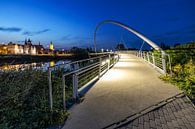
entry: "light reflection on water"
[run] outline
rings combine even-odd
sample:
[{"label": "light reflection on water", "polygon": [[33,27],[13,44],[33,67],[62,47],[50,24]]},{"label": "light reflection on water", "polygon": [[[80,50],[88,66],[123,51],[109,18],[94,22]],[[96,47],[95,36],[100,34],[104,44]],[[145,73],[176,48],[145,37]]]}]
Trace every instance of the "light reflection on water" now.
[{"label": "light reflection on water", "polygon": [[56,65],[63,64],[64,64],[72,61],[69,60],[61,60],[56,62],[54,61],[46,62],[42,62],[34,63],[36,62],[32,63],[20,64],[6,64],[2,66],[0,66],[0,71],[13,70],[17,70],[32,69],[36,69],[47,70],[48,68],[48,67]]}]

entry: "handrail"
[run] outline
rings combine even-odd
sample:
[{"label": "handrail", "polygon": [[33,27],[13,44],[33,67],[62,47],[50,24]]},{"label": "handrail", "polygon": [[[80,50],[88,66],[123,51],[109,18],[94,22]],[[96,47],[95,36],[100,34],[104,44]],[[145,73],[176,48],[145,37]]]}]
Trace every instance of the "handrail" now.
[{"label": "handrail", "polygon": [[74,71],[69,72],[65,74],[63,74],[64,77],[71,74],[79,72],[86,69],[87,68],[93,67],[93,65],[95,65],[99,64],[99,62],[91,65],[89,65],[87,66]]},{"label": "handrail", "polygon": [[[60,64],[52,66],[47,67],[49,68],[49,69],[60,66],[65,65],[78,63],[86,61],[100,58],[100,55],[99,57],[94,57],[86,59],[83,59],[78,61],[68,62],[64,64]],[[101,57],[103,57],[108,56],[106,55],[102,56]]]},{"label": "handrail", "polygon": [[75,74],[77,74],[77,75],[81,74],[85,72],[98,66],[102,64],[98,63],[96,64],[93,65],[95,66],[92,66],[86,69],[82,70]]},{"label": "handrail", "polygon": [[[109,54],[109,56],[105,55],[106,56],[101,56],[93,58],[90,58],[93,59],[98,59],[99,57],[99,61],[92,64],[75,70],[64,74],[62,75],[62,79],[63,95],[63,105],[64,109],[66,109],[66,105],[65,90],[65,77],[69,75],[74,74],[72,75],[73,79],[73,98],[76,99],[77,99],[78,95],[78,91],[81,90],[77,88],[80,86],[78,86],[80,82],[78,81],[81,80],[87,77],[88,74],[85,74],[86,73],[89,71],[90,73],[91,71],[93,72],[89,74],[92,75],[92,79],[91,77],[88,83],[87,81],[88,84],[91,80],[95,79],[99,79],[103,73],[104,74],[107,70],[109,70],[111,65],[112,65],[113,66],[116,62],[117,61],[118,61],[119,56],[117,56],[117,60],[115,56],[112,56],[112,58]],[[102,61],[104,60],[101,59],[105,57],[107,57],[108,58],[104,59],[105,60],[109,59],[109,61],[105,61],[106,65],[104,63],[102,66]],[[86,60],[75,61],[74,63],[80,62],[83,61],[90,60],[91,59],[86,59]],[[84,77],[83,75],[80,79],[78,76],[78,75],[83,74],[84,73]],[[95,70],[95,72],[94,73],[93,69],[97,69],[95,68],[99,67],[98,69],[100,70]],[[85,84],[86,86],[86,84],[84,81],[84,85],[83,83],[81,83],[83,86],[81,87],[82,89]],[[115,59],[114,60],[112,63],[112,64],[110,63],[111,59]],[[102,70],[103,67],[103,72]]]},{"label": "handrail", "polygon": [[[168,54],[164,53],[164,56],[163,53],[161,53],[162,55],[159,57],[155,57],[153,53],[152,54],[151,56],[150,52],[138,51],[136,55],[146,61],[151,64],[156,68],[163,74],[166,74],[167,73],[166,66],[166,60],[165,56],[168,56]],[[169,62],[170,64],[170,59],[168,60]],[[169,66],[170,68],[171,71],[171,66]],[[152,61],[151,59],[152,57]]]}]

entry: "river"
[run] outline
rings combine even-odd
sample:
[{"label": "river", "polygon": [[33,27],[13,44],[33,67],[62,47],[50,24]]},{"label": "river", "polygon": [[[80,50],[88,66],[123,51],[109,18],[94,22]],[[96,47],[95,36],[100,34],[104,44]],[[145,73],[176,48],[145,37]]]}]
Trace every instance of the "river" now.
[{"label": "river", "polygon": [[38,69],[47,70],[48,68],[48,67],[56,65],[63,64],[70,62],[72,61],[69,60],[61,60],[57,61],[53,61],[45,62],[40,62],[24,63],[19,63],[13,64],[15,63],[11,63],[7,64],[9,63],[4,63],[4,64],[0,66],[0,70],[6,71],[7,70],[17,70],[32,69]]}]

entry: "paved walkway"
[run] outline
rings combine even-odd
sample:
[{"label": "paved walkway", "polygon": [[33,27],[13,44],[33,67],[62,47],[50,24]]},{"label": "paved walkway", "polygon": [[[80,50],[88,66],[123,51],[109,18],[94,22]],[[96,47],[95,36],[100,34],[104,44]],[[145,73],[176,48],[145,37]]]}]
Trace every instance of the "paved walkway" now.
[{"label": "paved walkway", "polygon": [[171,97],[181,92],[176,87],[162,81],[158,77],[160,74],[150,66],[140,59],[133,55],[122,54],[120,61],[101,78],[89,91],[84,97],[84,101],[81,103],[74,106],[70,111],[70,116],[66,122],[63,129],[98,129],[106,127],[116,122],[123,120],[123,119],[141,111],[142,110],[161,101]]},{"label": "paved walkway", "polygon": [[181,129],[195,129],[195,108],[188,98],[184,95],[183,96],[177,97],[172,100],[164,105],[151,111],[140,116],[135,119],[129,121],[127,120],[122,122],[125,123],[119,126],[115,125],[109,128],[116,129],[114,128],[119,129],[152,129],[176,129],[174,128]]}]

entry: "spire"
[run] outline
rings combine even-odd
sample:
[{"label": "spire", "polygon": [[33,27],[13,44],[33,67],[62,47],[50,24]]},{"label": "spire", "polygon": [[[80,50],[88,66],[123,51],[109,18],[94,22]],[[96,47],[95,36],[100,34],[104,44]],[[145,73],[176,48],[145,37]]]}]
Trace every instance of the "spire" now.
[{"label": "spire", "polygon": [[28,42],[32,42],[31,41],[29,37]]},{"label": "spire", "polygon": [[27,39],[25,37],[25,45],[27,45]]}]

